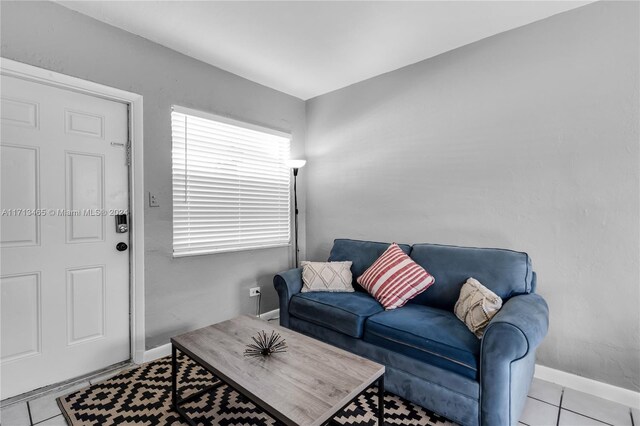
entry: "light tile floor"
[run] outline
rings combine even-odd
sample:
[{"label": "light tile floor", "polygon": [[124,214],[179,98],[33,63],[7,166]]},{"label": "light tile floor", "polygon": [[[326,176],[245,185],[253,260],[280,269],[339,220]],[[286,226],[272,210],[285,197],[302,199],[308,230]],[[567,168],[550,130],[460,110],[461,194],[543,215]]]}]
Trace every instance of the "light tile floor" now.
[{"label": "light tile floor", "polygon": [[34,425],[43,426],[66,426],[67,423],[61,412],[56,400],[59,397],[70,393],[74,391],[105,380],[119,373],[134,367],[131,363],[117,367],[110,371],[103,372],[96,375],[84,378],[60,388],[55,389],[43,394],[33,396],[26,400],[10,404],[0,409],[0,426],[30,426]]},{"label": "light tile floor", "polygon": [[614,402],[545,381],[534,379],[525,408],[520,420],[520,425],[533,426],[601,426],[605,425],[624,426],[640,426],[640,411]]},{"label": "light tile floor", "polygon": [[[599,398],[545,381],[534,379],[524,411],[519,424],[526,426],[599,426],[607,425],[622,426],[640,426],[640,411],[611,401]],[[67,388],[36,397],[30,400],[12,404],[0,410],[0,422],[2,426],[63,426],[67,424],[58,407],[56,398],[91,384],[105,380],[122,370],[116,370],[92,378],[88,381],[77,383]]]}]

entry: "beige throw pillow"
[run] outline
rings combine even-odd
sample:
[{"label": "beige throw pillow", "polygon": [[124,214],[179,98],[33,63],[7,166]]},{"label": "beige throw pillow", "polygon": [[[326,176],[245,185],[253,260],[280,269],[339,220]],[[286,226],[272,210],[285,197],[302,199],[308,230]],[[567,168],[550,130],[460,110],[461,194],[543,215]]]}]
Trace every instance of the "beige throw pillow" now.
[{"label": "beige throw pillow", "polygon": [[320,291],[329,292],[353,292],[351,267],[352,261],[330,262],[316,262],[302,261],[300,263],[303,269],[302,275],[303,283],[302,292]]},{"label": "beige throw pillow", "polygon": [[486,327],[502,306],[502,299],[474,278],[469,278],[462,287],[460,293],[459,298],[455,305],[454,310],[456,315],[478,338],[482,338]]}]

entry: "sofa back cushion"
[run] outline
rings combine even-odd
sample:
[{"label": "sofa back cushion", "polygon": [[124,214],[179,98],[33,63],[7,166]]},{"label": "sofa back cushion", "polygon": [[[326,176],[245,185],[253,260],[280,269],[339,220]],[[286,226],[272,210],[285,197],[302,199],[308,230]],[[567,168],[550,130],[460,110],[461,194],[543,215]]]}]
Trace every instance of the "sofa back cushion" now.
[{"label": "sofa back cushion", "polygon": [[462,286],[468,278],[473,277],[499,296],[505,301],[514,295],[532,292],[533,273],[529,256],[525,253],[502,249],[462,247],[431,244],[414,244],[409,255],[414,261],[429,271],[435,278],[435,283],[428,290],[412,299],[409,303],[418,303],[452,311],[460,293]]},{"label": "sofa back cushion", "polygon": [[[365,291],[355,280],[364,273],[385,251],[389,247],[391,243],[376,242],[345,239],[335,239],[328,261],[352,261],[351,271],[353,276],[353,282],[354,288],[358,291]],[[398,244],[402,251],[407,254],[410,254],[411,246],[404,244]]]}]

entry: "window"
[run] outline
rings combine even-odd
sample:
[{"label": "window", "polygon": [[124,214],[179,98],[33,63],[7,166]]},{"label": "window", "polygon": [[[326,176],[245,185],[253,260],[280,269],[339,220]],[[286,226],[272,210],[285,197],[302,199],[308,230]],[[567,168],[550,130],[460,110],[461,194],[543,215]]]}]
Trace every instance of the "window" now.
[{"label": "window", "polygon": [[283,246],[290,243],[290,170],[285,163],[290,157],[290,136],[276,131],[175,106],[172,112],[173,206],[173,257]]}]

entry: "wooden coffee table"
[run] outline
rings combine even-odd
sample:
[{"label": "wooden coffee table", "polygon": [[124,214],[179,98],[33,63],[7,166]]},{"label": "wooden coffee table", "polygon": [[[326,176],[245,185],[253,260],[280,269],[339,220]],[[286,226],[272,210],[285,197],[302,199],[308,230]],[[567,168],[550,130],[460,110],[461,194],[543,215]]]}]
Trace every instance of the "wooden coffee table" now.
[{"label": "wooden coffee table", "polygon": [[[195,425],[181,406],[185,403],[193,400],[223,383],[229,385],[279,421],[292,426],[322,425],[331,423],[333,418],[376,381],[378,386],[378,424],[383,426],[384,410],[384,366],[298,333],[249,316],[241,316],[231,320],[209,326],[172,338],[172,401],[174,409],[191,425]],[[182,399],[178,399],[177,366],[177,353],[178,349],[220,380],[212,386]],[[242,354],[252,338],[262,329],[269,335],[273,329],[285,339],[288,347],[287,352],[259,358],[246,357]]]}]

